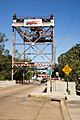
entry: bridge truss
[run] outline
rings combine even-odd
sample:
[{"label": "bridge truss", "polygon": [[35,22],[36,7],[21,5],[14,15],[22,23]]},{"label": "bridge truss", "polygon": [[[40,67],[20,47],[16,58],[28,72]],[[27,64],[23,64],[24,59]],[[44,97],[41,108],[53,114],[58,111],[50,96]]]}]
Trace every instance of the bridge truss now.
[{"label": "bridge truss", "polygon": [[[38,18],[33,17],[19,18],[18,18],[15,13],[13,16],[12,25],[12,80],[14,79],[13,77],[15,73],[16,73],[19,68],[24,67],[36,67],[38,69],[46,69],[50,66],[52,66],[53,69],[54,63],[54,18],[52,14],[49,18],[43,17],[36,17]],[[17,70],[14,69],[17,68]]]}]

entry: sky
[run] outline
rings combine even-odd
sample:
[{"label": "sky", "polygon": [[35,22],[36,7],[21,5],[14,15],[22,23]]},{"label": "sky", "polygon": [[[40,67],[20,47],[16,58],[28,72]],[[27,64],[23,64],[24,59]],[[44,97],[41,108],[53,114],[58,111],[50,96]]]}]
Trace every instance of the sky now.
[{"label": "sky", "polygon": [[0,31],[1,33],[5,33],[8,39],[9,39],[6,43],[5,47],[10,50],[11,55],[12,53],[12,26],[11,28],[12,21],[12,17],[15,11],[18,17],[22,17],[31,16],[31,17],[38,16],[51,16],[49,15],[53,14],[55,20],[54,37],[54,45],[56,49],[55,50],[55,54],[56,60],[57,62],[57,58],[62,54],[66,52],[72,47],[77,44],[80,44],[80,0],[0,0]]}]

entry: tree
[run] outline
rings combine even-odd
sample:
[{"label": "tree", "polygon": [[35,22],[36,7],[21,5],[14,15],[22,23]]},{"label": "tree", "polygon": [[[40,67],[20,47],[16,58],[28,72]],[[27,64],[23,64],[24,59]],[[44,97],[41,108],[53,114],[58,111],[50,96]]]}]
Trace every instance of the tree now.
[{"label": "tree", "polygon": [[25,77],[30,83],[31,78],[32,80],[32,75],[33,75],[32,71],[28,71]]},{"label": "tree", "polygon": [[8,39],[5,34],[0,32],[0,53],[3,53],[5,45],[4,43],[7,41],[8,41]]},{"label": "tree", "polygon": [[69,75],[69,80],[72,81],[77,81],[80,76],[80,44],[77,44],[74,46],[69,50],[65,53],[59,56],[58,59],[58,63],[59,73],[63,75],[65,78],[64,72],[63,74],[62,69],[67,63],[72,69],[72,71]]},{"label": "tree", "polygon": [[7,80],[11,79],[11,60],[12,58],[10,54],[9,55],[9,50],[5,50],[5,42],[8,40],[5,34],[4,33],[0,33],[0,80],[2,80],[9,79]]}]

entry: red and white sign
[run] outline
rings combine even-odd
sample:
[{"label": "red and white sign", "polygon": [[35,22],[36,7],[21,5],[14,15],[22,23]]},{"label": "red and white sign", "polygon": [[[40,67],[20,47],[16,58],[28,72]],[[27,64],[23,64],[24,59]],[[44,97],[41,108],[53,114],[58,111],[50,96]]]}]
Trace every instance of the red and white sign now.
[{"label": "red and white sign", "polygon": [[24,22],[24,26],[42,26],[42,19],[25,19]]}]

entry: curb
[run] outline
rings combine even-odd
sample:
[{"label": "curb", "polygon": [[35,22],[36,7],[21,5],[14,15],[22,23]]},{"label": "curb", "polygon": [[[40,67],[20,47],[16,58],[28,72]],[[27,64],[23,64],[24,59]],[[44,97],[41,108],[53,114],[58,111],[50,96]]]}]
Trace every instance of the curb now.
[{"label": "curb", "polygon": [[55,97],[53,98],[48,95],[49,94],[43,93],[33,93],[28,96],[30,97],[38,97],[47,98],[52,101],[58,101],[60,104],[61,112],[63,119],[64,120],[72,120],[70,115],[66,106],[65,99],[63,98],[59,98]]},{"label": "curb", "polygon": [[65,104],[65,100],[60,100],[61,113],[62,113],[63,120],[72,120],[69,113],[67,108]]}]

